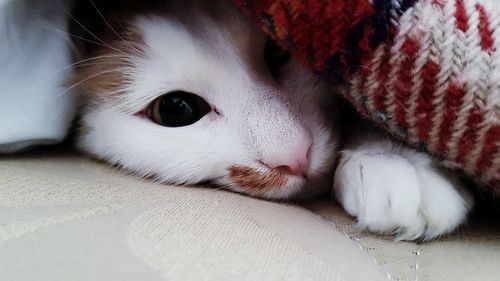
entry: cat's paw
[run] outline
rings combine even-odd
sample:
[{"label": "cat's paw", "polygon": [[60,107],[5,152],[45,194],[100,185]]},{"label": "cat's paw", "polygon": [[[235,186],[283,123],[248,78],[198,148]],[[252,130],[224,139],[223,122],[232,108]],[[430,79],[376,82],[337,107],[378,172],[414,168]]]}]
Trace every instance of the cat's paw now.
[{"label": "cat's paw", "polygon": [[412,151],[402,155],[389,152],[359,151],[347,151],[343,152],[335,177],[334,189],[338,200],[350,215],[357,217],[359,225],[372,231],[383,234],[396,235],[397,240],[430,239],[451,232],[464,221],[473,204],[473,199],[456,177],[447,173],[444,169],[439,167],[426,155]]}]

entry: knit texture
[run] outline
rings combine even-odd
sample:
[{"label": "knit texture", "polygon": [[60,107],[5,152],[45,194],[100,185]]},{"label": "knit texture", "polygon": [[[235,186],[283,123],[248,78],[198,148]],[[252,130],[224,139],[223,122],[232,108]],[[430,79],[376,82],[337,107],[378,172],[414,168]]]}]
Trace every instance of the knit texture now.
[{"label": "knit texture", "polygon": [[353,104],[360,113],[380,124],[395,135],[420,149],[425,150],[450,167],[459,168],[499,191],[500,188],[500,5],[480,0],[268,0],[236,0],[248,14],[257,20],[260,26],[304,64],[332,83],[333,87]]}]

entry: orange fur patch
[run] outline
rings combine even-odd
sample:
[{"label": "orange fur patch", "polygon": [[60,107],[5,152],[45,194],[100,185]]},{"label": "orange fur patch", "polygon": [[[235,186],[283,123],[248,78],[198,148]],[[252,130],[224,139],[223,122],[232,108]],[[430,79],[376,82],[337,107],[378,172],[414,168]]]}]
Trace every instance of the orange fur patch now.
[{"label": "orange fur patch", "polygon": [[131,28],[121,34],[119,38],[115,38],[107,42],[92,54],[89,59],[75,65],[75,74],[71,82],[76,85],[90,95],[103,97],[108,96],[114,96],[124,94],[125,90],[132,83],[130,73],[133,67],[132,60],[143,55],[145,43],[141,32]]},{"label": "orange fur patch", "polygon": [[247,167],[243,166],[233,166],[229,169],[230,177],[235,183],[244,188],[260,191],[264,191],[268,189],[279,188],[285,185],[287,181],[287,177],[286,173],[278,169],[273,169],[268,172],[263,173],[252,168]]}]

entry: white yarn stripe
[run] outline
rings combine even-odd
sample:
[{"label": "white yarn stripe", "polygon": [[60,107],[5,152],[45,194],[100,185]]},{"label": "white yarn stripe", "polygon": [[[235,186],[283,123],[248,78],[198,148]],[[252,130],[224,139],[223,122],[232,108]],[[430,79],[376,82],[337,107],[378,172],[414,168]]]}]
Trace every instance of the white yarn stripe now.
[{"label": "white yarn stripe", "polygon": [[[471,64],[473,64],[472,68],[478,66],[474,64],[477,53],[473,51],[475,46],[478,47],[478,39],[477,28],[471,25],[469,19],[469,28],[466,33],[462,32],[458,27],[453,28],[457,38],[455,42],[454,55],[454,63],[459,70],[459,74],[458,78],[463,80],[465,84],[463,87],[466,93],[461,108],[457,114],[457,118],[452,129],[452,136],[447,144],[448,154],[448,158],[453,160],[457,159],[459,151],[459,142],[467,128],[466,126],[469,116],[470,109],[474,106],[474,98],[473,93],[477,93],[477,85],[474,85],[467,75],[471,72]],[[477,12],[471,14],[472,9],[474,8],[470,1],[464,1],[465,8],[470,18],[475,16],[477,23]],[[452,1],[455,5],[457,0]]]},{"label": "white yarn stripe", "polygon": [[[435,44],[436,51],[439,58],[440,71],[437,78],[435,98],[433,102],[434,106],[432,123],[432,127],[429,135],[428,148],[430,151],[437,152],[437,147],[440,140],[441,126],[444,119],[445,109],[446,103],[445,99],[450,85],[458,74],[457,69],[453,67],[453,56],[454,40],[456,40],[454,33],[448,31],[455,29],[454,11],[448,7],[445,7],[440,11],[439,16],[438,23],[432,31]],[[449,6],[452,2],[448,1],[447,6]]]},{"label": "white yarn stripe", "polygon": [[401,65],[404,60],[407,59],[407,55],[403,54],[402,47],[407,39],[412,26],[410,21],[415,17],[413,8],[409,8],[400,18],[395,13],[391,19],[392,24],[398,29],[398,33],[395,37],[393,46],[391,46],[389,63],[390,67],[387,83],[388,94],[384,104],[387,110],[388,117],[387,124],[392,131],[398,131],[396,119],[396,109],[398,106],[395,95],[396,91],[395,86],[399,79],[399,75],[401,70]]},{"label": "white yarn stripe", "polygon": [[[475,170],[477,165],[483,148],[486,143],[486,134],[490,128],[489,124],[498,124],[499,116],[495,111],[495,107],[500,104],[500,51],[497,47],[489,56],[485,51],[483,56],[487,56],[488,63],[488,84],[486,89],[484,89],[484,94],[482,102],[484,112],[486,112],[485,120],[479,125],[481,129],[478,131],[478,135],[475,141],[476,145],[471,153],[471,157],[466,167],[469,170]],[[490,20],[489,28],[493,31],[494,46],[500,46],[500,14],[490,7],[485,6],[487,12]],[[489,170],[493,171],[497,170],[500,164],[492,165]],[[488,11],[495,11],[493,14]],[[492,173],[488,171],[487,174]]]},{"label": "white yarn stripe", "polygon": [[347,90],[342,89],[338,90],[343,93],[347,93],[350,100],[356,108],[361,109],[359,108],[364,108],[363,101],[362,101],[364,94],[363,96],[362,85],[363,78],[361,72],[362,71],[357,71],[355,75],[353,77],[349,82],[350,82],[352,86]]},{"label": "white yarn stripe", "polygon": [[432,40],[431,33],[426,31],[433,29],[431,28],[437,24],[437,18],[434,14],[434,8],[430,0],[419,2],[415,5],[415,16],[410,24],[413,28],[411,32],[415,34],[408,35],[416,39],[417,42],[421,42],[420,49],[415,62],[415,66],[412,72],[413,81],[410,89],[409,108],[406,115],[410,128],[408,132],[408,139],[413,143],[419,143],[417,125],[416,110],[418,105],[417,101],[420,95],[422,88],[422,69],[429,57],[430,53],[430,47],[433,43]]},{"label": "white yarn stripe", "polygon": [[394,9],[398,10],[400,9],[402,0],[393,0],[392,3],[392,7],[393,5]]},{"label": "white yarn stripe", "polygon": [[[375,100],[376,92],[380,86],[386,86],[382,85],[378,74],[380,69],[385,52],[385,44],[381,44],[375,51],[375,52],[369,66],[367,66],[370,73],[367,78],[365,84],[363,88],[364,92],[367,97],[366,105],[369,113],[373,115],[379,110],[376,107]],[[372,118],[376,118],[376,116],[372,116]]]},{"label": "white yarn stripe", "polygon": [[[468,80],[468,86],[467,97],[474,98],[465,101],[464,108],[471,108],[475,105],[479,107],[484,113],[486,98],[490,91],[489,88],[489,75],[490,71],[489,62],[491,62],[489,55],[482,51],[481,44],[481,37],[479,29],[479,13],[475,7],[475,3],[472,1],[466,1],[465,3],[469,16],[469,29],[466,36],[469,43],[467,47],[468,53],[466,60],[468,61],[467,68],[463,71]],[[475,172],[475,164],[481,153],[481,149],[477,149],[482,142],[475,141],[475,151],[474,149],[466,156],[465,171]],[[461,131],[465,132],[468,128],[463,127]],[[460,130],[460,128],[454,128],[454,130]]]},{"label": "white yarn stripe", "polygon": [[[469,155],[467,155],[467,160],[465,168],[470,171],[474,171],[478,163],[477,162],[486,143],[486,135],[488,131],[491,127],[490,125],[495,121],[491,116],[493,112],[490,112],[490,114],[485,116],[483,122],[479,123],[478,126],[477,135],[474,141],[475,144]],[[485,93],[488,94],[486,98],[486,102],[480,102],[482,105],[482,111],[484,112],[493,111],[491,107],[494,107],[494,104],[489,104],[488,97],[494,96],[491,83],[488,83],[484,90]],[[483,74],[490,76],[491,70],[487,69],[488,72]],[[482,54],[481,57],[487,56],[491,61],[491,57],[486,54]],[[488,77],[488,82],[493,80]]]}]

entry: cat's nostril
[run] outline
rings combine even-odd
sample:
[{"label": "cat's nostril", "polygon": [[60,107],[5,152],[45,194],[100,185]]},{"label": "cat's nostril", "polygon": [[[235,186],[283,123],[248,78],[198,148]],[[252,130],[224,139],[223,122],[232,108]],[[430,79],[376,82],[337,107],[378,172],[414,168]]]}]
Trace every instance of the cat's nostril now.
[{"label": "cat's nostril", "polygon": [[284,165],[273,168],[279,170],[280,170],[288,174],[293,175],[305,177],[307,177],[309,168],[309,163],[304,162],[302,163],[298,163],[295,165]]}]

